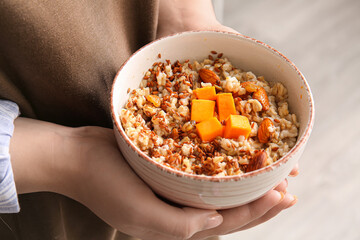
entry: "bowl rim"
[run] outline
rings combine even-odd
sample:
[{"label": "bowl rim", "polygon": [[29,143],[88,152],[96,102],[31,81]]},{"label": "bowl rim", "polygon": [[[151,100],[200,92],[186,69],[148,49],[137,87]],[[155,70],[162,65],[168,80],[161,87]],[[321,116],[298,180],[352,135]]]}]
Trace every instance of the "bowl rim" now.
[{"label": "bowl rim", "polygon": [[[112,84],[110,104],[111,102],[111,114],[113,123],[120,134],[127,144],[139,157],[163,171],[169,174],[172,174],[178,177],[184,177],[200,181],[220,182],[237,181],[247,178],[251,178],[257,175],[272,171],[276,168],[284,164],[304,146],[310,136],[314,123],[314,118],[315,112],[313,96],[309,86],[304,76],[292,61],[291,61],[285,56],[277,50],[265,43],[254,38],[239,33],[235,33],[226,31],[210,30],[202,31],[204,30],[197,30],[193,31],[189,31],[177,33],[159,38],[141,47],[128,58],[121,66],[115,76]],[[180,171],[164,165],[153,160],[133,144],[133,142],[129,139],[115,116],[114,103],[114,88],[120,73],[124,67],[131,59],[145,48],[147,48],[163,39],[176,37],[181,35],[194,34],[202,34],[204,33],[216,33],[236,36],[260,45],[271,51],[286,61],[297,73],[302,81],[308,97],[308,102],[310,113],[306,128],[304,133],[291,150],[284,156],[272,164],[260,169],[239,175],[225,176],[217,176],[197,175]]]}]

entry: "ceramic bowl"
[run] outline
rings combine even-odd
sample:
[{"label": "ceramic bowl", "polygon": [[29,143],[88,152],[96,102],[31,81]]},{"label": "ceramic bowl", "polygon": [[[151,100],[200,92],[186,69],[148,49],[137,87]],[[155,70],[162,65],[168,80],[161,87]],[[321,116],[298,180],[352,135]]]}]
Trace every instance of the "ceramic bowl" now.
[{"label": "ceramic bowl", "polygon": [[[112,117],[114,124],[114,129],[118,145],[127,161],[136,173],[158,194],[178,204],[200,208],[213,209],[223,209],[235,207],[252,201],[260,197],[284,180],[298,161],[310,136],[314,120],[314,109],[313,98],[308,84],[303,75],[290,60],[273,48],[257,40],[238,34],[208,31],[186,32],[159,39],[143,47],[133,54],[121,67],[114,80],[111,96]],[[194,175],[172,169],[154,161],[136,147],[126,135],[122,127],[119,117],[119,113],[129,96],[128,89],[137,89],[144,74],[156,61],[168,59],[172,61],[201,60],[207,57],[212,50],[223,53],[231,62],[234,66],[264,76],[267,81],[277,81],[283,83],[288,89],[290,111],[296,114],[300,123],[299,136],[296,144],[287,155],[271,165],[261,169],[238,176],[217,177]],[[161,52],[161,60],[157,57]]]}]

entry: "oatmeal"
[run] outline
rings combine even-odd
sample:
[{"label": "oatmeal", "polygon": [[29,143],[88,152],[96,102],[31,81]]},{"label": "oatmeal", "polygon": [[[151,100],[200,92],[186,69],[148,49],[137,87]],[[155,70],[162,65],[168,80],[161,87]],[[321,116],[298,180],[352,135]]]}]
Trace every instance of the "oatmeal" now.
[{"label": "oatmeal", "polygon": [[258,169],[271,164],[281,158],[295,145],[298,134],[299,125],[296,115],[290,113],[287,100],[288,96],[286,87],[278,82],[268,82],[262,77],[235,67],[223,54],[212,51],[208,58],[200,62],[194,61],[177,62],[171,63],[168,59],[164,62],[156,62],[145,74],[138,89],[131,90],[128,100],[120,114],[120,119],[125,132],[137,147],[155,161],[172,168],[192,174],[215,176],[223,176],[238,175]]}]

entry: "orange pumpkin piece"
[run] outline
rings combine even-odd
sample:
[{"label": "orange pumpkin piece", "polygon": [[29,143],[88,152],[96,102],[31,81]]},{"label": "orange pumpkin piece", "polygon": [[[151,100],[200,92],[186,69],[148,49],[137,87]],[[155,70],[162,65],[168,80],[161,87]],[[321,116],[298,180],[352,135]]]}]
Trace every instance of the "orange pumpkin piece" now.
[{"label": "orange pumpkin piece", "polygon": [[148,95],[147,94],[146,99],[150,102],[156,107],[160,107],[161,103],[161,100],[159,96],[155,95]]},{"label": "orange pumpkin piece", "polygon": [[196,122],[200,122],[206,120],[213,117],[214,115],[215,105],[215,101],[199,99],[194,99],[193,101],[192,99],[191,114],[191,120],[195,120]]},{"label": "orange pumpkin piece", "polygon": [[222,125],[222,133],[221,137],[224,137],[225,129],[225,125]]},{"label": "orange pumpkin piece", "polygon": [[214,86],[210,87],[198,88],[193,91],[198,99],[211,100],[216,100],[216,91]]},{"label": "orange pumpkin piece", "polygon": [[223,134],[223,127],[216,117],[213,117],[209,119],[196,124],[196,127],[198,134],[203,142],[209,142],[213,140],[218,136],[222,136]]},{"label": "orange pumpkin piece", "polygon": [[231,114],[235,115],[236,113],[236,111],[233,97],[231,93],[219,93],[221,94],[217,94],[217,105],[219,118],[220,122],[222,122],[228,118]]},{"label": "orange pumpkin piece", "polygon": [[246,137],[245,138],[247,139],[251,131],[251,127],[248,118],[244,116],[240,115],[230,115],[227,119],[225,123],[224,137],[227,138],[231,138],[236,139],[240,137],[241,135]]}]

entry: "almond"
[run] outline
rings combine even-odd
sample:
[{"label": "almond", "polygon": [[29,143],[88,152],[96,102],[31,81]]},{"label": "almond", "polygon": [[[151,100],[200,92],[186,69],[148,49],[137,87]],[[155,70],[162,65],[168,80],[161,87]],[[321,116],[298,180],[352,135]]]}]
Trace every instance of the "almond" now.
[{"label": "almond", "polygon": [[218,75],[214,72],[208,69],[204,69],[204,68],[199,70],[199,75],[201,80],[206,83],[211,83],[213,85],[219,85],[220,83],[220,79]]},{"label": "almond", "polygon": [[273,134],[274,133],[269,130],[274,127],[274,125],[272,121],[268,118],[265,118],[261,123],[258,130],[258,138],[261,143],[268,143],[270,140]]},{"label": "almond", "polygon": [[258,86],[254,83],[249,81],[245,82],[242,82],[241,85],[247,92],[256,92],[260,87]]},{"label": "almond", "polygon": [[270,106],[269,102],[268,97],[264,88],[260,87],[259,88],[256,92],[254,92],[252,97],[257,100],[262,104],[264,112],[268,110]]},{"label": "almond", "polygon": [[264,150],[260,150],[262,151],[257,152],[250,160],[248,165],[246,169],[246,172],[249,172],[254,171],[261,168],[265,167],[267,162],[267,155],[265,151]]}]

